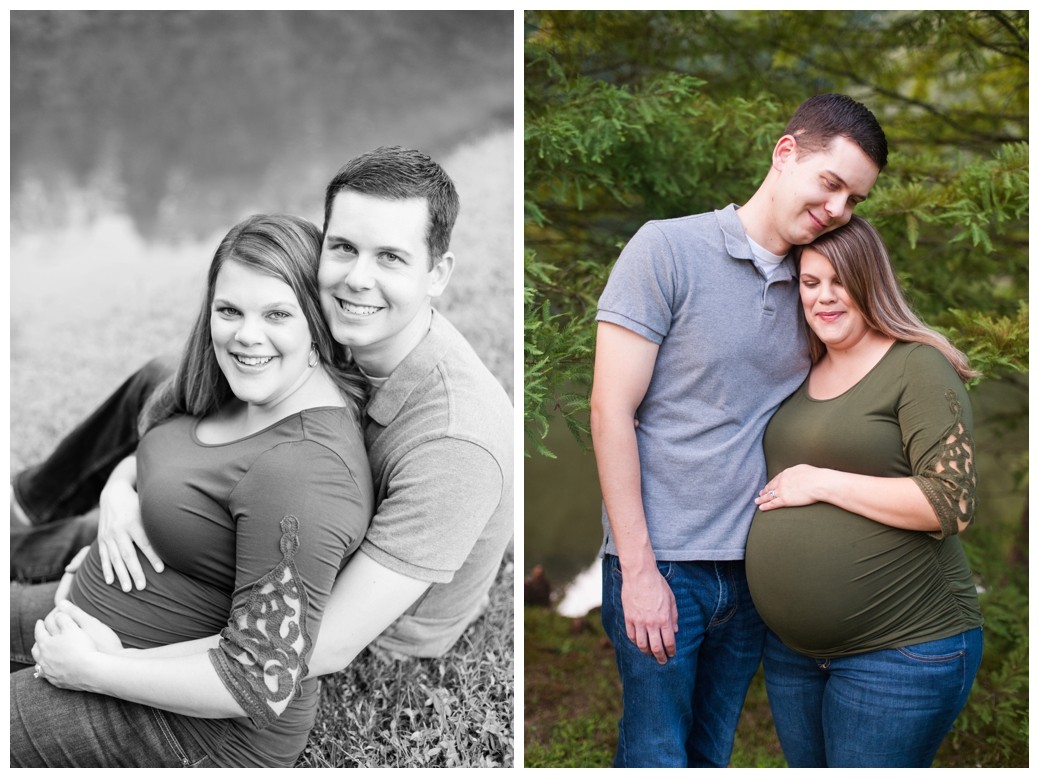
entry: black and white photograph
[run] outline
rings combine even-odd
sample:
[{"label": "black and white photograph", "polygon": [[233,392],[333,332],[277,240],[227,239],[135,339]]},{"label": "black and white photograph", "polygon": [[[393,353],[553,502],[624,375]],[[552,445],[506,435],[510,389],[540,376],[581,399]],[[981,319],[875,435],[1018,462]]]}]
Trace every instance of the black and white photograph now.
[{"label": "black and white photograph", "polygon": [[10,335],[11,605],[10,750],[12,767],[515,767],[515,371],[514,13],[509,11],[62,11],[10,12]]}]

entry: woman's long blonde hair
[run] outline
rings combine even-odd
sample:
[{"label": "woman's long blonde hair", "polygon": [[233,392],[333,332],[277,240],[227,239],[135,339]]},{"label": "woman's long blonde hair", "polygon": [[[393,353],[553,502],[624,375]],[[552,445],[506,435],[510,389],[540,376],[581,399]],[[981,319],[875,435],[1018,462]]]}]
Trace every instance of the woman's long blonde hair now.
[{"label": "woman's long blonde hair", "polygon": [[[912,310],[894,273],[884,244],[878,232],[864,219],[853,215],[848,224],[823,235],[807,246],[819,252],[830,262],[837,276],[870,327],[898,341],[923,343],[932,346],[942,353],[965,382],[981,374],[971,369],[968,358],[943,335],[924,324]],[[819,361],[826,352],[826,347],[812,331],[806,326],[813,364]]]}]

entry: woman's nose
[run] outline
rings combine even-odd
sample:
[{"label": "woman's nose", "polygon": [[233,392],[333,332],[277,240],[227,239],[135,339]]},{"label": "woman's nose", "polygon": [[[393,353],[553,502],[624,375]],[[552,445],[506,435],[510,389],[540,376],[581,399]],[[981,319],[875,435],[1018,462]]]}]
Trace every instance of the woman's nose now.
[{"label": "woman's nose", "polygon": [[251,345],[260,341],[262,336],[258,327],[250,320],[244,319],[235,333],[234,337],[237,342],[243,345]]},{"label": "woman's nose", "polygon": [[819,298],[820,302],[832,302],[837,299],[835,290],[833,285],[824,283],[820,285],[820,291]]}]

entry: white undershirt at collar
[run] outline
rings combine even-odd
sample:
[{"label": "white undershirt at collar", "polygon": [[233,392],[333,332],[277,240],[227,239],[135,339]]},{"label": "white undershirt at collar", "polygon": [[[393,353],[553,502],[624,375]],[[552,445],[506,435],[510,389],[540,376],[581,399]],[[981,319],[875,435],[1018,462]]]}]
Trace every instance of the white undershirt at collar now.
[{"label": "white undershirt at collar", "polygon": [[772,274],[783,261],[786,257],[786,254],[778,255],[771,252],[756,242],[748,235],[747,239],[751,248],[754,259],[754,263],[766,278],[770,278]]}]

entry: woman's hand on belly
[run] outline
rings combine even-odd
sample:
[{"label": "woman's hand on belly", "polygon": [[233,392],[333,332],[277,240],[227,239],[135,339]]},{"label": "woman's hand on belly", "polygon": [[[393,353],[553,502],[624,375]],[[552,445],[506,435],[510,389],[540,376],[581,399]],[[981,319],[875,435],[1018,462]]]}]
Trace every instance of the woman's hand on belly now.
[{"label": "woman's hand on belly", "polygon": [[812,466],[802,464],[785,469],[767,483],[754,502],[763,511],[772,510],[777,508],[809,505],[820,501],[820,487],[830,471]]},{"label": "woman's hand on belly", "polygon": [[828,503],[851,513],[884,525],[905,530],[933,533],[942,531],[935,509],[913,477],[884,477],[851,473],[801,464],[784,470],[768,482],[754,502],[760,510],[766,511],[784,507],[802,506],[818,503]]},{"label": "woman's hand on belly", "polygon": [[36,643],[31,651],[41,669],[41,676],[59,688],[89,690],[87,682],[91,657],[97,654],[120,652],[123,647],[116,633],[97,619],[87,614],[76,606],[66,601],[57,607],[43,620],[37,622],[35,632]]},{"label": "woman's hand on belly", "polygon": [[138,558],[137,549],[147,558],[157,574],[164,570],[163,562],[152,547],[143,527],[139,498],[136,489],[136,456],[130,456],[123,460],[112,473],[101,493],[99,503],[98,545],[105,581],[109,584],[117,583],[127,593],[134,587],[143,590],[146,586],[146,577]]}]

